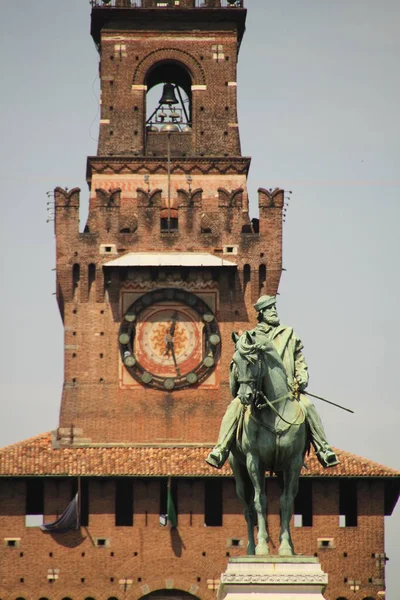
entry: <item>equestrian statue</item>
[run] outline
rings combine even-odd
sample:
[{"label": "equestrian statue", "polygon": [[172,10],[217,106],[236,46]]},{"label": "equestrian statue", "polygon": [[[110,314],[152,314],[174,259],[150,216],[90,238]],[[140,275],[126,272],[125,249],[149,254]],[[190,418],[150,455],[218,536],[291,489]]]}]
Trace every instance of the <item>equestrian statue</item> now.
[{"label": "equestrian statue", "polygon": [[[210,466],[220,469],[228,458],[236,481],[236,491],[244,507],[244,512],[248,528],[247,554],[267,555],[269,551],[265,516],[266,512],[265,471],[275,472],[282,489],[280,504],[281,509],[280,556],[293,556],[294,550],[290,532],[290,520],[293,513],[293,503],[298,490],[298,483],[306,452],[311,442],[314,447],[319,461],[325,468],[336,466],[339,462],[327,440],[321,419],[315,407],[304,394],[308,381],[308,370],[302,350],[303,346],[291,327],[282,326],[276,313],[276,296],[262,296],[254,306],[258,314],[258,324],[254,329],[241,335],[232,334],[235,350],[230,368],[230,387],[233,398],[223,418],[217,444],[205,460]],[[258,528],[257,547],[254,538],[254,528],[257,524]]]}]

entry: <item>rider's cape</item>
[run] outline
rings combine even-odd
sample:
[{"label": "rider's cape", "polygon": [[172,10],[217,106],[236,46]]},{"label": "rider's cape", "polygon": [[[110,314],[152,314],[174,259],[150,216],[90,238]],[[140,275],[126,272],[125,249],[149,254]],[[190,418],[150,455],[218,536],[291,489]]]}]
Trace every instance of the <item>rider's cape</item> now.
[{"label": "rider's cape", "polygon": [[256,337],[256,341],[262,344],[263,340],[272,341],[284,365],[289,382],[294,379],[294,375],[302,371],[304,372],[304,379],[308,380],[307,366],[302,353],[303,346],[300,340],[294,332],[293,328],[282,325],[275,327],[263,323],[259,323],[252,332]]}]

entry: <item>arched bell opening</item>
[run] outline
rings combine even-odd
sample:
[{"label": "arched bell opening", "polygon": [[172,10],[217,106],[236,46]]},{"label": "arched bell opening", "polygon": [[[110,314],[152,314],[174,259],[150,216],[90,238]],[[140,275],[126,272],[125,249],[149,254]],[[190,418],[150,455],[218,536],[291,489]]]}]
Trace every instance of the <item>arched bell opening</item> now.
[{"label": "arched bell opening", "polygon": [[146,121],[148,125],[153,125],[159,129],[166,123],[176,123],[182,129],[191,125],[192,119],[192,78],[187,68],[180,63],[175,61],[167,60],[158,63],[151,68],[146,77],[147,92],[146,105]]},{"label": "arched bell opening", "polygon": [[147,86],[146,105],[146,154],[155,156],[167,154],[167,143],[168,139],[171,144],[170,150],[172,155],[179,156],[184,156],[190,153],[191,145],[192,109],[192,78],[187,68],[177,61],[167,60],[156,64],[148,71],[145,81]]}]

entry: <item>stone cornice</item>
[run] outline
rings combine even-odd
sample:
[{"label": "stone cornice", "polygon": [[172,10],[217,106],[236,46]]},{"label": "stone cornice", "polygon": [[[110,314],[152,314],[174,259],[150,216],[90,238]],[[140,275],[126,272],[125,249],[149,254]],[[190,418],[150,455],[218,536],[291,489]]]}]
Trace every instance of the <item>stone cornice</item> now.
[{"label": "stone cornice", "polygon": [[102,7],[96,6],[92,9],[91,22],[91,34],[95,43],[99,48],[102,31],[147,31],[150,22],[153,29],[165,30],[165,22],[169,25],[173,18],[174,28],[181,31],[192,31],[195,23],[195,28],[208,33],[211,26],[219,31],[224,30],[230,30],[233,26],[237,30],[238,44],[240,46],[245,29],[246,9],[225,7],[217,8],[192,8],[188,9],[172,8],[167,9],[149,8],[134,8]]},{"label": "stone cornice", "polygon": [[[93,156],[87,158],[87,182],[91,181],[93,174],[154,174],[156,173],[167,174],[168,161],[167,157],[107,156]],[[249,170],[251,159],[248,157],[182,157],[178,158],[172,158],[171,167],[172,174],[195,174],[197,173],[206,175],[215,173],[222,174],[242,174],[247,176]]]}]

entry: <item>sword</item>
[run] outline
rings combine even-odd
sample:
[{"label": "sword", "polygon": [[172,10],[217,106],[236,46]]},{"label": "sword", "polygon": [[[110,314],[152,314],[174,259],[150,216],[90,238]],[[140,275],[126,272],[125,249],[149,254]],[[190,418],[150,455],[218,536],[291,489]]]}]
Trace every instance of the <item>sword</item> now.
[{"label": "sword", "polygon": [[350,413],[355,414],[355,411],[352,410],[335,403],[327,400],[324,398],[317,395],[311,393],[305,390],[303,390],[299,393],[302,393],[314,398],[318,399],[324,402],[334,406]]}]

